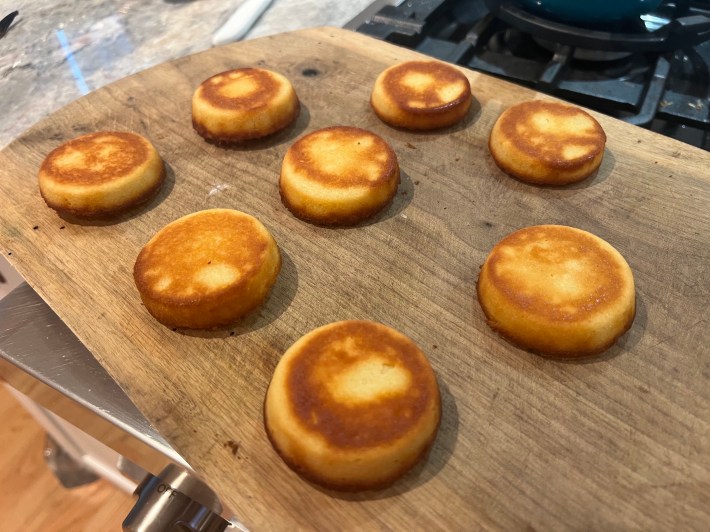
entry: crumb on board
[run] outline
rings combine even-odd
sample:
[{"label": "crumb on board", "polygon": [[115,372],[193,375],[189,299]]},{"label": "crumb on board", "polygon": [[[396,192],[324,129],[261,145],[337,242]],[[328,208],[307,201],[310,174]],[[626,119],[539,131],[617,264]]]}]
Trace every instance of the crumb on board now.
[{"label": "crumb on board", "polygon": [[228,441],[224,443],[224,447],[230,449],[231,452],[233,456],[237,456],[238,452],[239,452],[240,444],[236,442],[233,440],[228,440]]}]

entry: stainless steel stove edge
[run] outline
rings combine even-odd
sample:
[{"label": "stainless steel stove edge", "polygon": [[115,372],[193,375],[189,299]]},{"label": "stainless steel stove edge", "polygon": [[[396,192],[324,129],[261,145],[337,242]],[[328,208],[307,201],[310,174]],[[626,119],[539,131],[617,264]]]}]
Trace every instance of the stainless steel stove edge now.
[{"label": "stainless steel stove edge", "polygon": [[157,473],[169,462],[185,468],[191,468],[140,412],[111,377],[62,321],[28,284],[22,283],[0,301],[0,376],[19,391],[150,472]]}]

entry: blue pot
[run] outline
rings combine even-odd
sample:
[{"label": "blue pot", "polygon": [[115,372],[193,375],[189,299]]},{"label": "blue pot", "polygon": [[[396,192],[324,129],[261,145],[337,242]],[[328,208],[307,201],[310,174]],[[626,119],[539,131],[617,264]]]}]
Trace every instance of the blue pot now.
[{"label": "blue pot", "polygon": [[658,7],[662,0],[596,0],[592,1],[578,0],[519,0],[522,6],[531,12],[556,19],[565,22],[585,24],[597,24],[638,17]]}]

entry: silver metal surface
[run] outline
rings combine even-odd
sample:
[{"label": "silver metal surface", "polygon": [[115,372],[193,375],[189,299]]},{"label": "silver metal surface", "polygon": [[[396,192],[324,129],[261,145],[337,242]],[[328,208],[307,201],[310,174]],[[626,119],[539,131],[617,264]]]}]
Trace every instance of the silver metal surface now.
[{"label": "silver metal surface", "polygon": [[175,490],[181,492],[202,505],[214,513],[220,514],[222,511],[221,503],[213,491],[202,481],[187,471],[183,469],[171,464],[164,469],[158,476]]},{"label": "silver metal surface", "polygon": [[100,477],[90,470],[79,460],[77,460],[60,445],[48,434],[43,452],[44,459],[47,465],[54,475],[59,481],[63,487],[69,489],[91,483],[95,481]]},{"label": "silver metal surface", "polygon": [[116,383],[77,338],[50,308],[27,284],[23,283],[0,301],[0,357],[16,367],[92,412],[183,467],[190,467],[138,410]]},{"label": "silver metal surface", "polygon": [[134,493],[139,497],[123,523],[123,530],[134,532],[159,532],[177,530],[189,532],[221,532],[231,525],[228,521],[220,517],[222,507],[213,491],[204,483],[186,471],[172,464],[156,476],[150,474],[138,487]]}]

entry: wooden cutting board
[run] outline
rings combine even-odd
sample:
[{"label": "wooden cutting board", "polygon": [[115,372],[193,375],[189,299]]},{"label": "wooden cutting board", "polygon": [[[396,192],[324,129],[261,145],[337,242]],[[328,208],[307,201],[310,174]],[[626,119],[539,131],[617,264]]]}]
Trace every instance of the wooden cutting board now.
[{"label": "wooden cutting board", "polygon": [[[560,188],[530,187],[499,172],[488,153],[487,138],[494,121],[505,107],[540,94],[467,70],[477,104],[464,124],[437,133],[411,133],[387,128],[372,112],[367,101],[374,78],[387,66],[419,55],[345,30],[315,29],[230,45],[164,64],[107,86],[67,106],[28,131],[0,154],[1,251],[71,328],[166,438],[209,482],[248,527],[259,530],[303,528],[331,529],[700,529],[710,521],[710,336],[708,329],[710,242],[710,155],[700,150],[595,113],[609,137],[604,162],[596,177],[577,185]],[[262,427],[262,400],[279,355],[299,337],[319,325],[350,318],[377,320],[408,334],[428,355],[440,381],[444,409],[441,429],[429,459],[390,489],[375,493],[335,494],[315,488],[292,473],[272,450]],[[550,361],[512,347],[488,328],[474,292],[479,268],[492,245],[519,227],[548,223],[572,225],[595,233],[619,249],[634,270],[639,310],[631,330],[607,354],[583,361]],[[132,279],[132,265],[141,247],[160,227],[187,213],[214,207],[235,208],[258,216],[274,234],[285,259],[279,281],[263,309],[229,330],[201,333],[175,332],[156,323],[142,306]],[[347,229],[320,228],[297,220],[280,203],[277,180],[284,151],[299,135],[338,123],[371,129],[393,144],[404,174],[395,203],[370,223]],[[168,181],[161,195],[144,208],[112,223],[78,225],[59,218],[39,197],[35,175],[44,156],[57,145],[77,135],[103,129],[132,130],[151,139],[168,164]],[[191,128],[190,98],[198,83],[218,71],[252,65],[273,69],[290,77],[304,106],[296,125],[273,138],[234,148],[221,148],[204,142]]]}]

